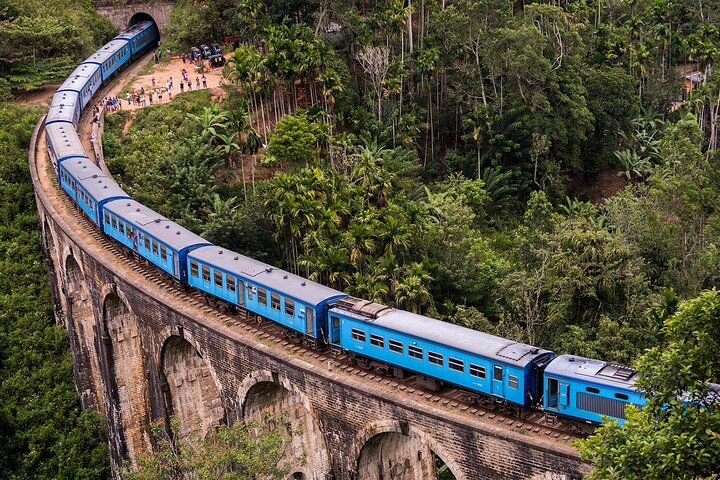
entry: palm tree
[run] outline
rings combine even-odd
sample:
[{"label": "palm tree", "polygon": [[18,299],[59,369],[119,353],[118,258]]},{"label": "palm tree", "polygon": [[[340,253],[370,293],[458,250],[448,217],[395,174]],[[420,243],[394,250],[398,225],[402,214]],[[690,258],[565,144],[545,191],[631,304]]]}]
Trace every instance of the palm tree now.
[{"label": "palm tree", "polygon": [[222,134],[227,130],[228,113],[220,110],[217,104],[213,104],[209,107],[204,107],[203,111],[200,115],[188,114],[189,118],[190,118],[201,127],[202,131],[201,136],[204,140],[210,141],[212,143]]}]

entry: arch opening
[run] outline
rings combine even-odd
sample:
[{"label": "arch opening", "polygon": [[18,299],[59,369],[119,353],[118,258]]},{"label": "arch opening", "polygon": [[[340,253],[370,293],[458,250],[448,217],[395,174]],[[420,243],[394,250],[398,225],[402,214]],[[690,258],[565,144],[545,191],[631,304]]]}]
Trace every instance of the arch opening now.
[{"label": "arch opening", "polygon": [[148,399],[146,382],[140,380],[145,378],[141,339],[138,334],[137,321],[127,304],[114,290],[106,296],[103,302],[103,336],[110,340],[105,342],[104,363],[112,387],[110,393],[118,415],[119,430],[122,434],[121,443],[115,446],[122,456],[130,458],[134,464],[136,457],[136,453],[147,448],[150,444],[148,435],[150,428]]},{"label": "arch opening", "polygon": [[153,22],[157,26],[155,19],[149,14],[145,12],[138,12],[133,14],[130,19],[128,23],[127,28],[129,28],[138,23],[142,21],[149,21]]},{"label": "arch opening", "polygon": [[284,458],[285,464],[290,467],[293,473],[290,479],[315,480],[323,480],[331,473],[330,460],[324,437],[319,427],[319,423],[300,393],[294,391],[281,384],[263,380],[256,383],[250,388],[242,401],[242,414],[244,418],[255,420],[261,419],[263,414],[269,414],[271,420],[285,415],[286,419],[294,430],[294,434],[286,445]]},{"label": "arch opening", "polygon": [[97,335],[95,318],[90,293],[83,273],[75,257],[70,253],[65,260],[64,296],[66,317],[65,321],[68,331],[71,344],[71,350],[74,358],[73,369],[83,408],[91,408],[104,414],[101,407],[104,403],[104,398],[97,352]]},{"label": "arch opening", "polygon": [[204,436],[213,427],[225,423],[226,417],[221,398],[219,385],[215,381],[214,376],[209,363],[189,341],[179,336],[171,336],[164,344],[161,355],[161,376],[163,383],[167,386],[165,399],[166,409],[169,415],[174,416],[180,421],[180,436],[185,439],[194,431]]},{"label": "arch opening", "polygon": [[363,446],[357,464],[357,480],[381,480],[389,478],[396,480],[455,480],[456,476],[439,456],[420,436],[412,432],[404,433],[391,431],[379,433],[371,437]]}]

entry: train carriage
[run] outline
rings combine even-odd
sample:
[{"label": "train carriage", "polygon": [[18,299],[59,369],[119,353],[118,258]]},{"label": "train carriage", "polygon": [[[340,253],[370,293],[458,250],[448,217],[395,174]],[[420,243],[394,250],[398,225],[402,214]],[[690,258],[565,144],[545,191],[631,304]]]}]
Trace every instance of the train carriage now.
[{"label": "train carriage", "polygon": [[92,63],[84,63],[79,65],[63,83],[56,92],[70,91],[78,93],[80,104],[80,110],[83,110],[90,101],[92,97],[102,85],[102,73],[99,65]]},{"label": "train carriage", "polygon": [[539,402],[542,394],[542,368],[555,355],[550,351],[516,342],[408,312],[387,307],[382,305],[349,297],[329,310],[331,344],[338,348],[481,393],[503,401],[525,406],[529,406]]},{"label": "train carriage", "polygon": [[86,153],[76,132],[73,126],[66,123],[62,122],[48,125],[45,128],[46,133],[45,138],[49,156],[57,171],[58,165],[67,159],[76,158],[87,158]]},{"label": "train carriage", "polygon": [[142,21],[135,24],[129,29],[116,36],[115,39],[120,40],[126,40],[130,46],[132,59],[134,58],[148,48],[156,43],[158,38],[158,29],[154,22],[148,21]]},{"label": "train carriage", "polygon": [[183,282],[187,280],[185,264],[187,254],[194,249],[211,244],[206,240],[163,216],[132,199],[108,202],[103,209],[103,231],[109,236],[174,277]]},{"label": "train carriage", "polygon": [[107,43],[102,48],[86,59],[84,63],[89,64],[96,64],[101,68],[102,81],[109,79],[122,67],[130,61],[131,51],[128,41],[124,39],[114,39]]},{"label": "train carriage", "polygon": [[188,255],[188,284],[202,291],[244,308],[293,330],[313,340],[325,341],[327,335],[327,311],[329,304],[347,295],[341,292],[236,253],[214,246],[196,249]]},{"label": "train carriage", "polygon": [[78,92],[68,91],[63,91],[55,94],[50,105],[45,124],[48,125],[55,123],[62,122],[71,124],[73,127],[77,127],[81,112],[79,97]]},{"label": "train carriage", "polygon": [[71,197],[83,211],[94,223],[102,228],[102,220],[101,213],[103,205],[112,200],[129,198],[126,192],[121,189],[111,177],[107,177],[93,162],[86,158],[74,158],[61,162],[58,168],[60,185]]},{"label": "train carriage", "polygon": [[634,387],[637,374],[632,368],[603,361],[568,355],[561,355],[552,360],[545,370],[543,408],[547,411],[595,423],[601,423],[601,416],[612,417],[622,424],[625,419],[625,409],[627,405],[632,404],[639,406],[645,405],[646,401],[642,393],[637,391]]}]

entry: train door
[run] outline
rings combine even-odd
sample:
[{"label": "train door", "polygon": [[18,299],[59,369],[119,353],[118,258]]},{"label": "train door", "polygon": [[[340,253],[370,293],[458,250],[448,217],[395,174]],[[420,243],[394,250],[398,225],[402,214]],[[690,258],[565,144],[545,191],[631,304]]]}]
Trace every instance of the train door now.
[{"label": "train door", "polygon": [[548,378],[547,383],[547,408],[558,411],[568,406],[569,402],[569,385],[554,378]]},{"label": "train door", "polygon": [[305,311],[305,332],[306,334],[314,337],[314,312],[312,308],[306,306]]},{"label": "train door", "polygon": [[335,316],[330,316],[330,342],[334,344],[340,344],[340,322],[339,318]]},{"label": "train door", "polygon": [[243,307],[244,305],[245,289],[245,285],[243,281],[239,279],[238,278],[237,285],[237,302],[239,306]]},{"label": "train door", "polygon": [[495,365],[493,369],[492,390],[492,394],[496,396],[504,397],[504,376],[503,367],[499,365]]}]

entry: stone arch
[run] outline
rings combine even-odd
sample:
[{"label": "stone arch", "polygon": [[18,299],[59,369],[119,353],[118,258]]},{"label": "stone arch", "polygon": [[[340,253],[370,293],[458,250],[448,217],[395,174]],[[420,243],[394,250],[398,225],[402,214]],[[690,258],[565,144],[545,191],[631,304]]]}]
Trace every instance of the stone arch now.
[{"label": "stone arch", "polygon": [[66,321],[71,344],[71,348],[74,358],[73,367],[77,388],[84,408],[91,408],[102,413],[104,398],[98,357],[97,330],[91,295],[83,272],[78,262],[70,249],[64,261],[63,277]]},{"label": "stone arch", "polygon": [[178,335],[173,335],[166,340],[162,348],[160,361],[161,371],[161,378],[167,387],[165,400],[167,413],[177,417],[181,423],[180,435],[185,437],[193,430],[199,429],[201,434],[205,435],[211,428],[225,422],[226,417],[221,398],[221,387],[217,381],[216,376],[208,360],[188,339]]},{"label": "stone arch", "polygon": [[358,480],[380,480],[386,478],[397,480],[420,480],[437,478],[436,473],[435,457],[439,458],[448,468],[456,480],[466,480],[460,467],[439,442],[428,434],[415,428],[403,421],[383,421],[369,424],[358,434],[354,443],[356,450],[356,471]]},{"label": "stone arch", "polygon": [[286,450],[286,461],[292,466],[290,479],[323,480],[331,474],[330,456],[317,418],[308,397],[291,383],[289,379],[267,370],[254,371],[244,379],[238,390],[238,398],[242,416],[249,419],[258,418],[262,413],[267,412],[274,416],[286,413],[291,425],[300,432],[293,437]]},{"label": "stone arch", "polygon": [[149,432],[150,428],[148,389],[145,381],[145,363],[142,351],[142,341],[138,331],[138,322],[124,295],[113,286],[106,286],[103,290],[102,314],[103,318],[103,335],[105,348],[103,358],[104,368],[107,373],[107,381],[111,386],[111,391],[108,396],[112,396],[118,429],[122,434],[121,443],[115,446],[121,456],[127,456],[134,462],[138,453],[148,448],[150,444]]}]

